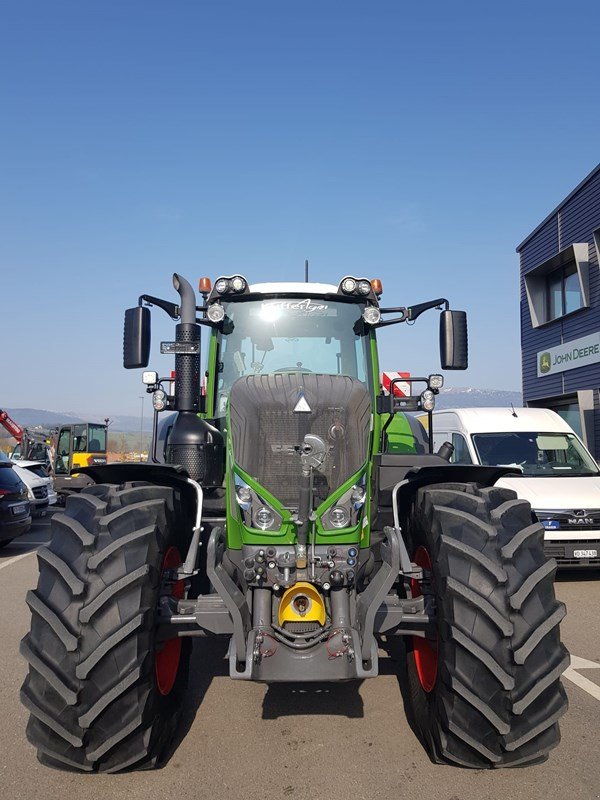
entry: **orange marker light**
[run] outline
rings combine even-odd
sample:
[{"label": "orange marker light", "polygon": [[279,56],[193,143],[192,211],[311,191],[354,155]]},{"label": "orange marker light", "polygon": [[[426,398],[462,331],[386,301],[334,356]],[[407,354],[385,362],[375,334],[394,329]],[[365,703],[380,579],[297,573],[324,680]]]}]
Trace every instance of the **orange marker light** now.
[{"label": "orange marker light", "polygon": [[203,277],[199,279],[199,285],[198,283],[200,293],[205,294],[209,294],[212,289],[212,283],[210,277]]},{"label": "orange marker light", "polygon": [[371,285],[374,292],[377,297],[381,296],[383,292],[382,283],[380,279],[372,279],[371,281]]}]

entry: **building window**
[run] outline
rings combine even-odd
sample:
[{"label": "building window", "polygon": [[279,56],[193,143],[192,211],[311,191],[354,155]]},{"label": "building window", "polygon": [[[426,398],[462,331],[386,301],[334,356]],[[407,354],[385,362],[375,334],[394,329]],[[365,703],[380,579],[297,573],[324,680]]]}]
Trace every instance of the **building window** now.
[{"label": "building window", "polygon": [[583,304],[581,288],[576,266],[574,262],[548,274],[546,284],[547,306],[547,321],[553,320],[582,308]]},{"label": "building window", "polygon": [[590,305],[589,290],[589,243],[574,243],[558,253],[554,256],[523,275],[527,300],[529,307],[532,327],[536,328]]}]

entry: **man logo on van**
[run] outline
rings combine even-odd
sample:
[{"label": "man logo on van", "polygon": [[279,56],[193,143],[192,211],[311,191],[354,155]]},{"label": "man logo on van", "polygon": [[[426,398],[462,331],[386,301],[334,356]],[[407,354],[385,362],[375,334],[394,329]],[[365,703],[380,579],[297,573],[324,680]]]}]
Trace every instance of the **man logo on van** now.
[{"label": "man logo on van", "polygon": [[545,352],[540,355],[540,372],[544,374],[549,372],[551,368],[551,360],[549,352]]}]

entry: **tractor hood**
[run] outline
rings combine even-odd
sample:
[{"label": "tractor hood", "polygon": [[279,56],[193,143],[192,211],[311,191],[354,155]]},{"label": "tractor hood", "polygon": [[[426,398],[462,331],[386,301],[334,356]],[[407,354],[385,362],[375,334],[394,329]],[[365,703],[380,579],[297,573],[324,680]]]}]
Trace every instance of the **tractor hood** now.
[{"label": "tractor hood", "polygon": [[325,442],[327,449],[325,461],[314,474],[313,484],[315,499],[321,503],[360,470],[367,460],[371,418],[371,405],[369,391],[361,381],[351,377],[293,372],[243,376],[233,384],[229,400],[230,433],[234,462],[285,506],[298,507],[301,466],[299,449],[306,434],[316,435]]}]

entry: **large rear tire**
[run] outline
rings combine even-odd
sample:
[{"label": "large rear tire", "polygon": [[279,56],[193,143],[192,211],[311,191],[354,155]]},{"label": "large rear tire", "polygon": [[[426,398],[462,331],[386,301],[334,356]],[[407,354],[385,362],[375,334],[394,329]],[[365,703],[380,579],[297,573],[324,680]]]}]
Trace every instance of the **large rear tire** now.
[{"label": "large rear tire", "polygon": [[408,648],[409,694],[416,726],[434,761],[453,763],[474,769],[519,766],[541,762],[560,741],[558,719],[567,711],[567,699],[559,677],[569,664],[569,656],[559,637],[559,624],[566,612],[563,604],[556,601],[553,583],[556,564],[544,557],[542,525],[532,522],[531,507],[510,490],[477,487],[474,483],[420,488],[407,527],[410,553],[424,568],[424,582],[414,590],[434,594],[437,620],[435,635],[425,642],[414,639]]},{"label": "large rear tire", "polygon": [[[30,667],[20,695],[31,714],[26,733],[43,763],[64,769],[111,772],[155,766],[167,749],[176,727],[186,687],[190,648],[176,640],[167,656],[156,638],[156,617],[165,569],[173,567],[184,546],[185,527],[179,513],[177,495],[172,488],[144,484],[96,485],[68,497],[65,512],[53,515],[51,526],[51,544],[37,551],[40,571],[37,589],[28,593],[27,602],[32,612],[31,632],[21,641],[21,650]],[[181,587],[171,584],[174,593]]]}]

